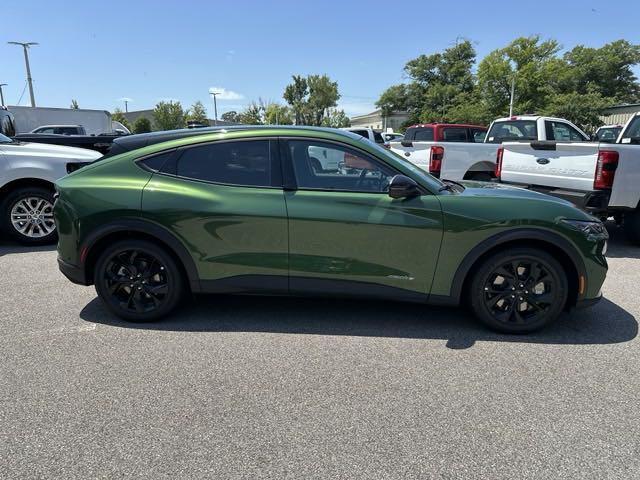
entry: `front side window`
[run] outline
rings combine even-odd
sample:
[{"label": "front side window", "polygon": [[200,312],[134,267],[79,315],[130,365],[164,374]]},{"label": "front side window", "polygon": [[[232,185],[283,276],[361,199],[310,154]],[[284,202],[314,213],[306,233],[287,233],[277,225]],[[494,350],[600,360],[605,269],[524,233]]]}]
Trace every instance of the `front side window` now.
[{"label": "front side window", "polygon": [[247,186],[272,186],[272,172],[269,140],[251,141],[223,142],[190,147],[185,149],[178,160],[176,174],[180,177],[216,183]]},{"label": "front side window", "polygon": [[623,143],[638,143],[640,140],[640,115],[635,116],[623,133],[621,141]]},{"label": "front side window", "polygon": [[373,132],[374,136],[374,139],[375,143],[382,144],[386,143],[381,133],[375,131]]},{"label": "front side window", "polygon": [[48,134],[54,134],[54,129],[52,128],[45,128],[41,129],[39,129],[35,132],[37,133]]},{"label": "front side window", "polygon": [[611,143],[615,143],[623,127],[605,127],[599,129],[596,133],[595,140],[602,142]]},{"label": "front side window", "polygon": [[473,143],[483,143],[485,140],[486,134],[486,130],[482,129],[471,129],[471,131],[472,139]]},{"label": "front side window", "polygon": [[545,124],[547,140],[552,140],[564,142],[581,141],[585,140],[581,134],[573,127],[563,122],[546,121]]},{"label": "front side window", "polygon": [[[335,144],[305,140],[289,140],[288,145],[289,154],[292,162],[298,188],[302,189],[325,190],[355,192],[383,193],[388,191],[388,186],[391,179],[396,173],[392,168],[373,158],[355,150]],[[337,162],[338,166],[336,170],[326,167],[329,162]]]},{"label": "front side window", "polygon": [[490,130],[487,135],[487,143],[499,143],[511,141],[537,140],[538,136],[537,131],[536,121],[532,120],[509,120],[511,121],[494,122]]}]

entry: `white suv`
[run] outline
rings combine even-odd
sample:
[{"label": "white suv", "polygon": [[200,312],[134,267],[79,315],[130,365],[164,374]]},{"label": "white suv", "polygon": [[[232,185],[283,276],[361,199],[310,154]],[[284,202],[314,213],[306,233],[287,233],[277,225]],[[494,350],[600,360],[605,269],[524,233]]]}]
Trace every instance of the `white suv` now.
[{"label": "white suv", "polygon": [[[67,174],[67,164],[75,162],[90,162],[102,157],[100,153],[92,150],[37,143],[22,143],[0,133],[0,229],[13,238],[23,244],[36,245],[51,243],[56,240],[56,234],[52,211],[54,199],[54,182]],[[6,110],[0,109],[0,128],[11,135],[12,123],[11,116]]]}]

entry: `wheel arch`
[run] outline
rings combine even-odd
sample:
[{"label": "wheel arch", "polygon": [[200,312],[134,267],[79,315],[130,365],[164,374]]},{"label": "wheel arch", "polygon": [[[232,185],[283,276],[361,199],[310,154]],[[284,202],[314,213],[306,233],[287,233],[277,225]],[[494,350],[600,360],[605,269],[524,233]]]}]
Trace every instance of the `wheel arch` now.
[{"label": "wheel arch", "polygon": [[85,284],[91,284],[93,280],[94,268],[99,255],[104,246],[123,239],[143,239],[151,242],[167,250],[176,260],[189,284],[191,291],[195,293],[200,291],[200,282],[195,262],[182,242],[172,233],[165,228],[153,222],[140,219],[124,219],[114,223],[105,225],[90,234],[80,247],[80,260],[84,272]]},{"label": "wheel arch", "polygon": [[19,188],[35,187],[45,188],[55,192],[55,187],[54,183],[48,180],[37,178],[28,177],[26,178],[21,178],[10,181],[0,187],[0,198],[2,198],[11,192]]},{"label": "wheel arch", "polygon": [[451,289],[451,298],[456,303],[460,303],[475,272],[484,260],[499,251],[513,247],[525,247],[542,249],[553,256],[566,269],[569,286],[569,293],[565,308],[575,306],[580,296],[579,288],[581,276],[586,278],[586,270],[581,257],[573,245],[561,236],[549,231],[529,229],[520,229],[495,235],[485,240],[472,249],[465,257],[456,271]]},{"label": "wheel arch", "polygon": [[495,167],[495,163],[487,160],[483,160],[475,163],[468,168],[465,174],[465,177],[469,175],[474,173],[485,172],[489,173],[492,177],[494,175]]}]

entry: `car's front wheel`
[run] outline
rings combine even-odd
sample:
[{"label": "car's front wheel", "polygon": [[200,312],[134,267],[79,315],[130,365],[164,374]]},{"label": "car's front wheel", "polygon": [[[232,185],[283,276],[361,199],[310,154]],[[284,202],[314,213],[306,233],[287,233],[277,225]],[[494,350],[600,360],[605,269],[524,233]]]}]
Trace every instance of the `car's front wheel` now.
[{"label": "car's front wheel", "polygon": [[510,248],[489,257],[479,266],[470,285],[470,299],[474,312],[481,321],[492,329],[507,333],[528,333],[539,329],[554,321],[564,309],[568,295],[568,284],[566,272],[560,263],[552,256],[541,250],[533,248]]},{"label": "car's front wheel", "polygon": [[183,296],[184,282],[180,270],[173,257],[164,249],[148,241],[131,239],[117,242],[106,249],[98,258],[94,271],[94,280],[96,291],[109,310],[118,316],[129,321],[144,322],[156,320],[170,313],[178,304]]},{"label": "car's front wheel", "polygon": [[53,214],[54,192],[48,189],[39,187],[23,187],[12,191],[5,197],[0,206],[0,212],[3,217],[3,230],[17,242],[27,245],[41,245],[54,243],[57,237]]}]

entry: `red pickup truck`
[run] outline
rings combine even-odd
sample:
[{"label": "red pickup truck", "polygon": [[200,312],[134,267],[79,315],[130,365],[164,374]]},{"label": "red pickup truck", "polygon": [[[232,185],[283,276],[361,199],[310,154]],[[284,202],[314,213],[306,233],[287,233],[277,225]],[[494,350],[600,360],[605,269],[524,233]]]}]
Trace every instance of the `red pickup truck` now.
[{"label": "red pickup truck", "polygon": [[425,124],[419,124],[411,126],[405,131],[403,142],[411,143],[415,141],[456,142],[483,143],[488,128],[483,126],[463,124],[429,123]]}]

